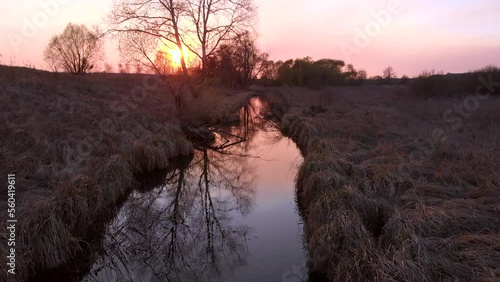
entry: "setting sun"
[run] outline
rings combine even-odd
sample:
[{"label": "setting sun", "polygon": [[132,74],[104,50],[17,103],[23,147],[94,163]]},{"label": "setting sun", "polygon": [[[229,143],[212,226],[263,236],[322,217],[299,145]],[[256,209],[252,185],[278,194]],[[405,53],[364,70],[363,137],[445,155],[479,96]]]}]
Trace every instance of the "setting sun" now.
[{"label": "setting sun", "polygon": [[176,48],[170,49],[168,51],[169,56],[170,55],[171,64],[175,67],[179,67],[181,66],[181,62],[182,54],[184,54],[184,58],[187,64],[187,60],[189,56],[188,54],[189,54],[183,46],[183,48],[182,52],[179,48],[175,47]]}]

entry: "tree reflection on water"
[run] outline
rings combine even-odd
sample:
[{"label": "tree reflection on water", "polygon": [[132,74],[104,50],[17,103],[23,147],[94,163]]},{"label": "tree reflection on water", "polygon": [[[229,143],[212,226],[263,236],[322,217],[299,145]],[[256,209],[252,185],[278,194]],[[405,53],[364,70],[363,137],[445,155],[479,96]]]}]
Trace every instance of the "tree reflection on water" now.
[{"label": "tree reflection on water", "polygon": [[217,141],[209,146],[197,148],[193,159],[188,166],[180,166],[167,173],[162,184],[148,191],[134,192],[130,197],[106,232],[102,252],[84,281],[209,281],[246,263],[248,255],[247,241],[252,239],[253,234],[251,226],[238,224],[237,218],[249,214],[254,206],[255,196],[255,169],[249,161],[248,151],[250,142],[244,142],[250,139],[255,132],[267,126],[265,121],[258,118],[263,106],[261,102],[254,99],[250,105],[242,109],[242,126],[233,128],[227,131],[216,129]]}]

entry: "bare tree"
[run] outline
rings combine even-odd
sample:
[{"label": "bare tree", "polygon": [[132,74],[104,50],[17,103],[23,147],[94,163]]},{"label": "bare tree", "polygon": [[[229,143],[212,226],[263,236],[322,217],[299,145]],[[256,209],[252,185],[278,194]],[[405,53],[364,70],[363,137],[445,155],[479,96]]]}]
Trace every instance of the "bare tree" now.
[{"label": "bare tree", "polygon": [[[163,76],[170,73],[162,71],[162,67],[156,64],[156,60],[158,53],[165,53],[158,48],[158,40],[155,38],[144,33],[136,32],[126,32],[121,34],[120,39],[120,44],[119,48],[122,60],[136,66],[140,66],[144,69],[148,70]],[[164,59],[167,60],[166,56]]]},{"label": "bare tree", "polygon": [[348,64],[344,67],[344,71],[343,74],[345,78],[349,81],[351,81],[355,80],[358,74],[358,72],[357,72],[352,64]]},{"label": "bare tree", "polygon": [[368,76],[366,70],[362,69],[361,69],[357,71],[357,75],[355,79],[358,84],[364,84],[366,81]]},{"label": "bare tree", "polygon": [[274,62],[273,60],[266,60],[266,61],[262,63],[262,72],[261,77],[270,80],[277,80],[278,78],[278,66],[277,68],[278,62]]},{"label": "bare tree", "polygon": [[[176,1],[172,0],[122,0],[116,2],[109,18],[109,22],[111,26],[109,33],[117,33],[120,37],[120,50],[127,60],[132,60],[135,65],[141,65],[159,75],[166,84],[168,88],[175,100],[177,109],[182,106],[181,97],[186,83],[192,96],[197,96],[197,91],[192,85],[188,69],[181,36],[180,23],[181,19],[186,16],[187,6],[187,0]],[[179,60],[183,78],[175,83],[168,82],[168,75],[172,73],[173,60],[169,58],[167,50],[171,50],[174,48],[179,51],[180,56]]]},{"label": "bare tree", "polygon": [[[182,72],[184,79],[182,80],[176,79],[175,84],[167,78],[176,72],[173,66],[173,61],[165,49],[168,45],[167,37],[172,36],[166,33],[158,37],[150,34],[149,30],[128,30],[126,28],[120,32],[120,52],[126,61],[133,65],[140,67],[147,73],[154,73],[158,75],[165,84],[169,92],[175,100],[176,109],[179,109],[183,106],[182,97],[184,85],[189,79],[189,74],[187,68],[181,67]],[[186,66],[185,57],[181,53],[181,65]],[[191,93],[194,93],[193,87],[190,88]]]},{"label": "bare tree", "polygon": [[[221,77],[222,83],[228,85],[232,85],[236,83],[239,87],[245,88],[249,87],[254,80],[265,70],[268,59],[268,54],[260,51],[256,46],[254,37],[247,30],[241,34],[237,36],[228,44],[222,44],[215,54],[210,57],[211,60],[209,66],[207,66],[207,72]],[[215,70],[211,69],[215,67]]]},{"label": "bare tree", "polygon": [[183,46],[187,47],[200,61],[203,70],[209,56],[211,56],[224,41],[234,38],[236,34],[240,34],[242,30],[247,29],[255,15],[255,10],[252,0],[181,0],[177,1],[169,0],[123,0],[116,3],[110,17],[111,31],[123,33],[140,33],[153,38],[156,42],[155,50],[142,50],[148,55],[154,54],[161,49],[176,47],[181,54],[180,63],[183,74],[189,76]]},{"label": "bare tree", "polygon": [[186,1],[160,0],[123,0],[115,3],[115,5],[110,16],[111,32],[117,32],[122,35],[123,43],[120,48],[129,48],[129,53],[134,52],[139,56],[143,57],[145,62],[151,64],[150,68],[157,69],[154,65],[154,60],[157,53],[163,50],[175,46],[181,54],[180,62],[183,73],[187,76],[188,71],[184,54],[182,51],[182,43],[179,25],[179,21],[186,12]]},{"label": "bare tree", "polygon": [[239,75],[239,82],[242,87],[246,88],[263,72],[265,64],[269,57],[269,55],[260,51],[255,44],[255,40],[248,31],[236,37],[235,44],[236,49],[235,56],[235,66],[236,70]]},{"label": "bare tree", "polygon": [[98,61],[102,60],[103,54],[103,43],[98,34],[97,30],[92,32],[84,25],[77,25],[69,23],[61,35],[53,36],[44,52],[44,58],[46,62],[52,70],[56,71],[59,69],[76,74],[84,74],[91,70]]},{"label": "bare tree", "polygon": [[255,9],[252,0],[185,0],[188,4],[188,12],[189,20],[182,36],[183,43],[201,60],[202,71],[205,70],[207,60],[217,49],[221,43],[233,37],[243,33],[243,31],[249,28],[249,25],[255,17]]},{"label": "bare tree", "polygon": [[366,70],[362,69],[361,69],[359,70],[358,70],[357,74],[357,78],[358,80],[362,80],[363,81],[367,79],[367,74]]},{"label": "bare tree", "polygon": [[383,74],[383,78],[385,79],[389,79],[396,78],[396,73],[394,71],[393,67],[390,66],[385,69],[384,68]]}]

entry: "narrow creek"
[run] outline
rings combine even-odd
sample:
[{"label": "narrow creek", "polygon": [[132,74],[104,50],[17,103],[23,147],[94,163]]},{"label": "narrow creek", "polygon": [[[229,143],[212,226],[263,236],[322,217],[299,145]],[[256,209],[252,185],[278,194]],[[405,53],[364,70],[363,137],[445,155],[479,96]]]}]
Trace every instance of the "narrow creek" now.
[{"label": "narrow creek", "polygon": [[266,107],[260,98],[253,98],[247,107],[243,108],[240,113],[243,121],[240,126],[217,129],[217,142],[207,147],[198,147],[190,163],[178,164],[154,179],[146,179],[148,183],[131,194],[114,219],[107,227],[102,246],[90,271],[81,281],[301,281],[307,272],[303,267],[305,258],[301,220],[296,207],[294,192],[294,176],[303,158],[293,141],[281,135],[278,130],[260,115]]}]

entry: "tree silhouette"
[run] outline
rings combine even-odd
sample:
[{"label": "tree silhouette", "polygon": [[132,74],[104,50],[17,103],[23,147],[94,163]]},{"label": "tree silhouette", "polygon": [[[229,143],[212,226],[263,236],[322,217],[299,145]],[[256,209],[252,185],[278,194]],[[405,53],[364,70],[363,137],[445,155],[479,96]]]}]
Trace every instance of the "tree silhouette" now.
[{"label": "tree silhouette", "polygon": [[301,59],[273,62],[265,61],[263,65],[263,78],[266,80],[273,78],[276,84],[281,85],[286,84],[292,86],[301,86],[318,87],[330,85],[343,85],[350,79],[356,76],[356,71],[352,65],[350,65],[346,68],[346,72],[342,72],[345,65],[344,61],[332,59],[322,59],[315,61],[310,57],[306,57]]},{"label": "tree silhouette", "polygon": [[255,40],[247,30],[241,34],[237,35],[233,40],[226,44],[221,45],[216,53],[208,59],[205,69],[205,75],[216,80],[219,84],[232,86],[236,85],[242,88],[248,88],[258,75],[262,73],[268,58],[268,54],[259,51],[255,43]]},{"label": "tree silhouette", "polygon": [[393,67],[389,66],[390,67],[385,68],[383,72],[383,78],[387,80],[391,79],[396,78],[396,73],[394,71]]},{"label": "tree silhouette", "polygon": [[243,33],[249,27],[251,22],[255,17],[255,8],[252,0],[186,0],[188,8],[187,13],[189,20],[184,35],[182,36],[183,42],[201,61],[202,71],[205,70],[207,58],[217,51],[219,45],[228,40]]},{"label": "tree silhouette", "polygon": [[83,74],[93,69],[95,64],[103,58],[103,45],[101,40],[98,36],[98,31],[92,32],[84,25],[77,25],[69,23],[61,35],[53,36],[44,52],[44,58],[46,62],[53,71],[61,69],[68,72],[76,74]]},{"label": "tree silhouette", "polygon": [[152,64],[155,71],[159,71],[150,55],[168,49],[176,48],[180,53],[180,63],[183,75],[193,95],[197,97],[198,91],[193,88],[191,74],[187,67],[186,58],[184,51],[184,46],[199,59],[201,69],[204,74],[209,59],[218,49],[221,45],[230,40],[247,28],[255,17],[255,9],[251,0],[182,0],[178,1],[168,0],[123,0],[117,2],[110,16],[111,32],[118,32],[126,39],[123,45],[130,45],[147,63]]}]

